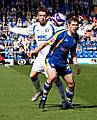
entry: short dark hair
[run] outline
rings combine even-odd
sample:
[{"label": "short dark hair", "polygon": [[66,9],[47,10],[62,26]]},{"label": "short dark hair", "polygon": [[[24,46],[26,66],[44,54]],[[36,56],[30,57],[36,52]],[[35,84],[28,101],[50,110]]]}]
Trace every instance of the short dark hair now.
[{"label": "short dark hair", "polygon": [[40,5],[37,9],[37,15],[38,13],[38,12],[43,11],[41,12],[46,12],[47,15],[47,10],[45,6],[43,4],[41,7]]},{"label": "short dark hair", "polygon": [[79,23],[79,19],[77,17],[73,16],[69,19],[68,23],[70,24],[72,21]]}]

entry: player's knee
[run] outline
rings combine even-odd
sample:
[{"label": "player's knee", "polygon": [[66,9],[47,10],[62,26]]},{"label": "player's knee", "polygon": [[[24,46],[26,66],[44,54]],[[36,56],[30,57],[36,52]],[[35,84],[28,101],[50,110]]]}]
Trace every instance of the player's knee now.
[{"label": "player's knee", "polygon": [[48,75],[48,79],[51,84],[56,78],[54,75]]},{"label": "player's knee", "polygon": [[38,76],[31,73],[30,72],[30,77],[31,81],[36,81],[38,78]]},{"label": "player's knee", "polygon": [[67,83],[68,88],[73,89],[74,89],[75,85],[75,84],[74,80],[73,82]]},{"label": "player's knee", "polygon": [[30,76],[28,77],[33,78],[33,76],[30,72]]},{"label": "player's knee", "polygon": [[30,73],[30,78],[35,78],[39,75],[37,74],[39,73],[32,71]]},{"label": "player's knee", "polygon": [[63,83],[62,82],[58,76],[54,81],[54,83],[58,86],[59,86]]},{"label": "player's knee", "polygon": [[30,77],[31,81],[36,81],[38,78],[38,76],[34,76],[36,77]]},{"label": "player's knee", "polygon": [[56,71],[52,70],[48,70],[48,77],[49,81],[53,82],[54,81],[57,79],[57,75]]}]

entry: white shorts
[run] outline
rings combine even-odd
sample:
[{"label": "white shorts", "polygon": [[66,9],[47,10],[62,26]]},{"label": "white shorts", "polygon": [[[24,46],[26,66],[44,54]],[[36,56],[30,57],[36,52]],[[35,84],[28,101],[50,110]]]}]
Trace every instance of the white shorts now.
[{"label": "white shorts", "polygon": [[46,72],[45,58],[44,56],[43,58],[43,56],[40,52],[34,61],[33,65],[31,70],[36,72],[40,72],[44,74],[45,74],[46,78],[48,76]]}]

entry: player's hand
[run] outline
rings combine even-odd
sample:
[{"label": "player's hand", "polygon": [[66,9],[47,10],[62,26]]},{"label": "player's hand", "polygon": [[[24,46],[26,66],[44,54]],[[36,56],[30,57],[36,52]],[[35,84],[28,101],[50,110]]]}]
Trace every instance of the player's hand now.
[{"label": "player's hand", "polygon": [[79,67],[77,64],[76,69],[77,75],[79,75],[81,71],[80,65]]},{"label": "player's hand", "polygon": [[29,51],[27,52],[27,56],[31,58],[31,57],[35,55],[35,54],[34,50]]},{"label": "player's hand", "polygon": [[27,55],[30,59],[32,56],[31,51],[28,51],[27,54]]}]

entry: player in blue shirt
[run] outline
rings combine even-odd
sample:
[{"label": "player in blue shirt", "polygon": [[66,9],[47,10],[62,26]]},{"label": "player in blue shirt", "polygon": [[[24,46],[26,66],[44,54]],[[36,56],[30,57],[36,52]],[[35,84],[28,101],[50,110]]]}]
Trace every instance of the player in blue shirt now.
[{"label": "player in blue shirt", "polygon": [[78,28],[78,19],[75,17],[71,17],[68,23],[68,29],[67,31],[63,30],[60,31],[55,34],[49,41],[50,42],[45,42],[43,45],[42,43],[39,49],[37,47],[37,50],[41,49],[46,45],[51,45],[50,50],[46,58],[46,62],[48,78],[45,83],[44,86],[43,94],[41,100],[39,104],[39,108],[43,108],[42,109],[45,107],[45,103],[47,98],[47,96],[52,86],[53,81],[59,76],[62,76],[64,80],[65,80],[67,85],[66,90],[65,97],[65,101],[62,102],[62,108],[64,109],[71,108],[72,106],[72,101],[74,94],[74,90],[75,84],[73,75],[71,67],[68,64],[68,57],[69,53],[71,53],[71,57],[73,61],[73,63],[77,68],[77,74],[81,73],[80,72],[80,68],[77,63],[76,49],[77,43],[79,39],[79,37],[77,33],[76,32]]}]

